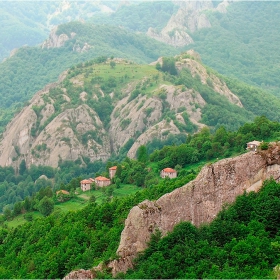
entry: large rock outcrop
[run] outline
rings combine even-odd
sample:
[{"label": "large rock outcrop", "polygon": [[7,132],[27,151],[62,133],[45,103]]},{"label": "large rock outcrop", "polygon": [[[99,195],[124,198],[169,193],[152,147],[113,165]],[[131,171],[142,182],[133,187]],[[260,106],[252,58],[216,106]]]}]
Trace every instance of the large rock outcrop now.
[{"label": "large rock outcrop", "polygon": [[[226,203],[233,203],[237,196],[245,192],[257,191],[261,188],[263,181],[272,177],[278,181],[280,177],[280,145],[275,143],[270,145],[268,151],[253,152],[249,152],[238,157],[221,160],[213,164],[206,165],[201,171],[196,179],[170,193],[164,195],[155,201],[146,200],[131,209],[125,222],[125,227],[121,235],[121,240],[117,251],[118,259],[111,261],[107,266],[112,269],[112,274],[115,275],[120,272],[124,272],[133,267],[133,261],[137,254],[145,249],[152,233],[158,228],[164,235],[173,230],[174,226],[183,221],[188,221],[197,226],[202,224],[211,222]],[[98,267],[86,271],[87,278],[94,278],[97,270],[103,270],[105,265],[101,263]],[[64,279],[77,279],[76,275],[80,275],[79,271],[74,271],[67,275]]]},{"label": "large rock outcrop", "polygon": [[193,43],[193,40],[189,34],[199,29],[203,28],[207,28],[211,27],[210,21],[208,19],[206,15],[203,11],[208,10],[213,8],[213,5],[211,1],[199,1],[186,0],[184,1],[174,1],[179,7],[177,13],[172,16],[165,27],[159,32],[152,28],[149,28],[147,35],[155,39],[177,47],[181,47]]},{"label": "large rock outcrop", "polygon": [[202,169],[197,178],[184,186],[164,195],[156,201],[149,201],[147,200],[132,208],[125,222],[125,227],[121,235],[121,240],[117,252],[119,259],[112,261],[109,265],[112,269],[113,276],[119,272],[126,272],[128,268],[132,268],[133,264],[133,260],[139,252],[145,249],[152,233],[155,229],[159,229],[163,235],[173,230],[174,226],[182,221],[189,221],[197,226],[212,221],[225,203],[231,203],[235,200],[236,196],[240,195],[245,191],[258,191],[265,179],[272,177],[278,179],[280,175],[280,162],[279,158],[280,150],[279,146],[275,146],[268,152],[261,154],[250,152],[235,158],[224,159],[214,164],[207,165]]},{"label": "large rock outcrop", "polygon": [[[155,139],[166,140],[171,135],[185,134],[197,131],[203,127],[202,118],[203,107],[207,105],[201,93],[191,87],[169,84],[162,78],[163,74],[152,67],[150,75],[144,72],[138,80],[130,79],[122,84],[119,92],[115,91],[104,93],[101,85],[94,80],[99,76],[100,70],[94,70],[92,65],[76,74],[70,70],[62,75],[57,83],[50,84],[36,94],[29,103],[10,123],[3,134],[0,144],[0,165],[18,167],[24,159],[28,168],[33,165],[46,165],[57,167],[60,161],[69,160],[77,160],[82,163],[86,160],[107,160],[113,153],[118,154],[123,147],[127,147],[129,157],[134,158],[139,147]],[[239,97],[232,93],[224,82],[217,76],[202,65],[198,54],[191,50],[175,57],[178,72],[188,69],[190,75],[218,94],[222,95],[231,103],[239,107],[243,107]],[[118,69],[127,67],[134,73],[143,72],[142,66],[132,65],[120,59],[115,59]],[[102,100],[106,95],[113,104],[114,108],[112,112]],[[111,79],[116,81],[120,72],[114,69]],[[110,67],[110,59],[97,67]],[[100,110],[103,106],[108,114],[108,119]],[[163,63],[163,59],[159,58],[154,64]],[[88,82],[93,81],[94,87]],[[100,76],[101,81],[104,76]]]},{"label": "large rock outcrop", "polygon": [[59,48],[65,45],[64,44],[64,43],[71,38],[73,38],[75,35],[75,33],[71,33],[71,37],[65,34],[61,34],[57,35],[57,27],[58,26],[54,27],[50,34],[48,39],[42,43],[42,48],[48,48],[46,49],[53,48]]},{"label": "large rock outcrop", "polygon": [[[56,108],[53,100],[49,94],[51,90],[59,86],[66,76],[66,71],[60,77],[58,82],[48,85],[42,90],[36,93],[29,105],[22,110],[9,124],[3,134],[3,138],[0,143],[0,165],[18,167],[21,161],[25,160],[27,167],[33,165],[45,165],[57,167],[60,160],[73,160],[82,159],[85,155],[92,161],[109,159],[110,151],[110,143],[109,138],[97,113],[85,103],[77,106],[69,106],[70,99],[65,89],[55,96],[61,95],[61,100],[63,100],[61,109]],[[87,137],[87,134],[95,135],[95,137]]]}]

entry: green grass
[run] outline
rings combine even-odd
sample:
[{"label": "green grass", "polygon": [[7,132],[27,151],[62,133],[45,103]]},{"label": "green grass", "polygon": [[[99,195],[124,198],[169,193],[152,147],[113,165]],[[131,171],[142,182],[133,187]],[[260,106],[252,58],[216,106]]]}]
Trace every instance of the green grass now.
[{"label": "green grass", "polygon": [[[105,191],[106,191],[106,187],[103,192],[102,189],[83,192],[79,189],[76,190],[77,196],[65,202],[55,204],[54,211],[59,211],[64,213],[66,212],[79,210],[86,206],[91,195],[94,195],[96,198],[96,203],[101,204],[107,197]],[[122,184],[120,189],[114,188],[113,197],[123,197],[135,193],[142,189],[134,185],[128,184]],[[15,228],[27,222],[28,221],[24,218],[24,214],[22,214],[9,221],[5,221],[2,226],[3,227],[11,228]],[[31,212],[33,216],[33,220],[44,216],[37,211],[33,211],[35,212]]]},{"label": "green grass", "polygon": [[[24,218],[24,214],[21,214],[15,218],[14,219],[9,221],[5,221],[3,225],[0,227],[15,228],[23,224],[27,222],[28,221]],[[32,212],[33,218],[33,220],[43,217],[43,215],[37,211],[33,211],[35,212]]]},{"label": "green grass", "polygon": [[117,197],[125,196],[128,195],[133,194],[142,189],[134,185],[126,184],[122,184],[120,188],[119,189],[115,189],[113,195]]},{"label": "green grass", "polygon": [[63,212],[74,211],[78,210],[82,208],[86,205],[87,201],[82,199],[76,199],[74,198],[70,200],[62,203],[58,204],[55,205],[55,210],[59,209],[60,210]]},{"label": "green grass", "polygon": [[[156,66],[149,65],[127,64],[124,61],[116,64],[115,68],[113,68],[108,64],[96,64],[92,66],[87,67],[86,70],[88,73],[87,77],[80,76],[80,78],[86,82],[90,82],[92,78],[102,77],[105,81],[112,77],[116,79],[117,83],[116,89],[121,89],[129,83],[137,82],[141,82],[141,91],[147,94],[152,94],[158,87],[158,85],[163,83],[163,73],[154,68]],[[164,80],[164,84],[170,84],[170,83]],[[76,78],[79,78],[79,74]],[[143,81],[145,77],[145,83]]]}]

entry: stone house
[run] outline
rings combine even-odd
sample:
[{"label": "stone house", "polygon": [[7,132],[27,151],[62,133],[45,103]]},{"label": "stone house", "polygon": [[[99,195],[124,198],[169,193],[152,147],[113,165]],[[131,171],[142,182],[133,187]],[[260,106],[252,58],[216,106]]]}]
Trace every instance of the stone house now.
[{"label": "stone house", "polygon": [[91,189],[91,186],[93,182],[94,184],[95,180],[91,178],[89,179],[85,179],[81,181],[80,182],[80,186],[82,190],[83,191],[87,191]]},{"label": "stone house", "polygon": [[168,177],[172,179],[172,178],[176,178],[177,176],[177,171],[171,168],[165,168],[161,171],[160,175],[162,179],[163,178]]},{"label": "stone house", "polygon": [[109,174],[111,180],[114,176],[115,176],[117,168],[117,166],[114,166],[109,168]]},{"label": "stone house", "polygon": [[105,177],[100,176],[95,178],[95,182],[96,186],[100,187],[104,187],[107,186],[111,184],[111,180]]},{"label": "stone house", "polygon": [[245,149],[252,151],[256,151],[259,146],[260,146],[261,142],[259,141],[253,140],[255,141],[248,142],[247,144],[247,148]]}]

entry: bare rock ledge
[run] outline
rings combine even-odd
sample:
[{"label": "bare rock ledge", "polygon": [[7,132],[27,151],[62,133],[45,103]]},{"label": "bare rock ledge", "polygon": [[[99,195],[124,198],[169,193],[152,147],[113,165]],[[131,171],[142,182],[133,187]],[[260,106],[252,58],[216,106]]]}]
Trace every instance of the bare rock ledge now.
[{"label": "bare rock ledge", "polygon": [[[280,159],[279,161],[280,147],[275,145],[267,151],[263,151],[259,153],[250,152],[234,158],[223,159],[213,164],[207,165],[202,169],[197,178],[185,185],[163,196],[155,201],[150,201],[146,200],[132,208],[125,222],[125,227],[121,235],[121,240],[117,252],[119,259],[111,261],[107,266],[112,269],[112,274],[115,275],[119,272],[124,272],[133,267],[133,260],[137,255],[137,253],[145,249],[152,233],[158,228],[164,236],[168,232],[172,231],[175,225],[183,221],[188,221],[197,226],[212,221],[225,203],[233,203],[237,195],[241,195],[245,191],[258,191],[262,185],[263,181],[272,177],[277,180],[280,176]],[[93,268],[91,276],[94,278],[94,271],[99,268]],[[73,278],[64,278],[67,279],[75,279]]]}]

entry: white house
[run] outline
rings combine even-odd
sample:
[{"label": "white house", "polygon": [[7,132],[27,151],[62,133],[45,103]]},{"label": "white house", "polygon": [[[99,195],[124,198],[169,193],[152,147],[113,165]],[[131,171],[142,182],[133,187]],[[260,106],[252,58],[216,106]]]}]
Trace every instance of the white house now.
[{"label": "white house", "polygon": [[83,191],[87,191],[91,189],[91,185],[95,180],[91,178],[89,179],[87,179],[80,181],[80,186],[82,190]]},{"label": "white house", "polygon": [[160,176],[163,178],[167,177],[172,178],[176,178],[177,176],[177,171],[171,168],[165,168],[161,171]]}]

